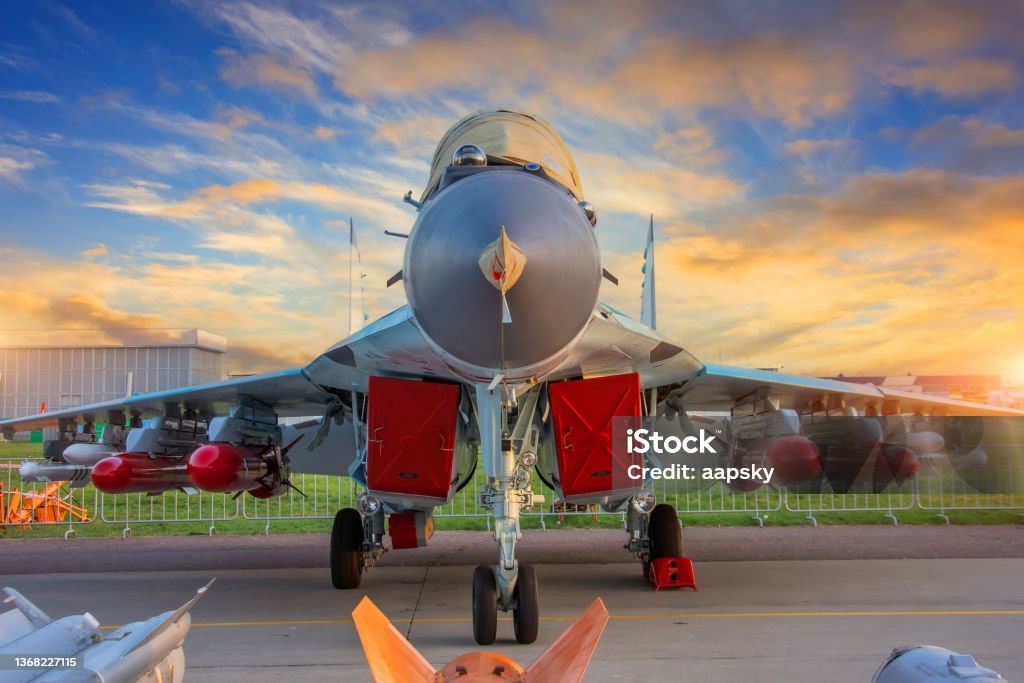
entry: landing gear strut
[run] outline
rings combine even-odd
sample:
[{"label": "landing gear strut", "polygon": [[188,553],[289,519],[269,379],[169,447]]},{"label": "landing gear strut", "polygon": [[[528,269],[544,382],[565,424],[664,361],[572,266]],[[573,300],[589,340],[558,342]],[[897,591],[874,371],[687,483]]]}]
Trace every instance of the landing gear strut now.
[{"label": "landing gear strut", "polygon": [[[543,497],[533,494],[530,484],[530,469],[536,462],[537,432],[533,425],[539,391],[531,391],[523,396],[520,402],[503,403],[500,391],[486,385],[478,385],[475,404],[479,425],[482,460],[489,484],[480,494],[480,505],[489,509],[494,517],[494,538],[498,546],[498,564],[494,567],[476,567],[473,584],[473,622],[474,638],[478,644],[488,645],[494,642],[496,635],[497,610],[512,611],[516,640],[522,644],[536,641],[539,629],[539,606],[536,575],[532,566],[520,565],[515,557],[516,544],[522,535],[519,523],[521,509],[543,502]],[[514,417],[514,427],[509,431],[510,419]]]}]

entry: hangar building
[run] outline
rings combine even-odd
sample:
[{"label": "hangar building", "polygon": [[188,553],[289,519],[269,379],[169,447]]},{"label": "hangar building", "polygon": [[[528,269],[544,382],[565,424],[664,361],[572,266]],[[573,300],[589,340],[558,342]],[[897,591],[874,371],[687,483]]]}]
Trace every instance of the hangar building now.
[{"label": "hangar building", "polygon": [[110,400],[132,394],[174,389],[223,379],[223,359],[227,346],[226,338],[197,329],[178,330],[121,329],[117,330],[56,330],[0,333],[0,416],[8,418],[37,414],[42,403],[50,410]]}]

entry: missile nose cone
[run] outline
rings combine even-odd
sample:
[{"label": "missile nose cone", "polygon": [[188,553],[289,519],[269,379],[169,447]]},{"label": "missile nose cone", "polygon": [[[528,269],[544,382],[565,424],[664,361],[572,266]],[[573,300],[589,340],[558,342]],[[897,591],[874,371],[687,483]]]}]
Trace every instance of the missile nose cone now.
[{"label": "missile nose cone", "polygon": [[407,242],[403,280],[412,313],[424,334],[450,358],[485,376],[498,371],[525,370],[524,375],[563,352],[587,324],[596,304],[601,278],[600,254],[593,229],[574,197],[555,183],[524,172],[495,168],[461,179],[441,191],[424,206]]},{"label": "missile nose cone", "polygon": [[129,463],[116,456],[112,456],[99,461],[93,468],[91,476],[92,482],[97,489],[107,493],[118,493],[128,488],[133,476],[133,469]]},{"label": "missile nose cone", "polygon": [[199,448],[188,458],[187,471],[190,481],[198,488],[206,491],[217,492],[226,492],[234,490],[232,486],[236,481],[245,468],[244,458],[238,450],[229,444],[221,443],[210,443]]}]

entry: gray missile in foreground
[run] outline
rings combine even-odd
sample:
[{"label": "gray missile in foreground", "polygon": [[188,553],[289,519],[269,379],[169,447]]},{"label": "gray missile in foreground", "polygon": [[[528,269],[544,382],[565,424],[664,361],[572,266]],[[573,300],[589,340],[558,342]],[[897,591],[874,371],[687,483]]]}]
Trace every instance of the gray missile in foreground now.
[{"label": "gray missile in foreground", "polygon": [[99,628],[99,622],[89,613],[54,620],[14,589],[7,587],[5,603],[14,603],[15,608],[0,614],[0,680],[9,683],[131,683],[143,682],[182,683],[185,667],[183,642],[191,626],[190,610],[213,583],[212,579],[207,585],[199,589],[194,597],[176,610],[121,627],[104,637]]},{"label": "gray missile in foreground", "polygon": [[88,465],[48,461],[24,461],[19,469],[19,476],[23,482],[31,482],[46,483],[60,481],[69,482],[71,488],[81,488],[89,483],[92,466]]}]

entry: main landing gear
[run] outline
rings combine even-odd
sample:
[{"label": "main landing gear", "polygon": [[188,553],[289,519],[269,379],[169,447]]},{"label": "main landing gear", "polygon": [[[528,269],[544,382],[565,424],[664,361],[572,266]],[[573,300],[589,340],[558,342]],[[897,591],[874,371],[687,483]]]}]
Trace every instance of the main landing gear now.
[{"label": "main landing gear", "polygon": [[[357,588],[360,584],[362,575],[383,553],[384,513],[379,501],[368,496],[362,496],[359,501],[360,509],[346,508],[337,511],[332,528],[330,547],[330,562],[331,578],[334,588],[346,590]],[[360,510],[365,510],[365,514],[361,514]]]},{"label": "main landing gear", "polygon": [[359,586],[363,569],[362,547],[363,543],[363,524],[361,515],[355,509],[345,508],[337,512],[332,529],[330,549],[330,563],[332,584],[337,589],[353,589]]},{"label": "main landing gear", "polygon": [[682,545],[681,528],[675,508],[669,504],[655,504],[654,496],[648,493],[636,496],[630,503],[627,516],[627,529],[631,537],[624,548],[633,553],[642,561],[644,579],[649,578],[652,564],[656,559],[682,557]]},{"label": "main landing gear", "polygon": [[627,529],[631,536],[625,548],[636,555],[642,562],[644,578],[652,584],[655,589],[688,587],[697,590],[692,563],[688,558],[682,556],[681,528],[675,508],[668,504],[655,504],[654,496],[647,491],[638,495],[631,501],[627,517]]},{"label": "main landing gear", "polygon": [[649,542],[648,556],[644,562],[644,572],[646,577],[653,561],[661,558],[682,556],[682,546],[681,529],[675,508],[671,505],[662,503],[655,506],[647,521],[647,531]]}]

